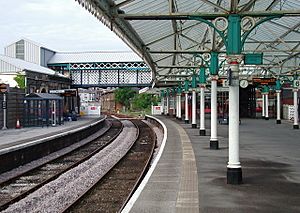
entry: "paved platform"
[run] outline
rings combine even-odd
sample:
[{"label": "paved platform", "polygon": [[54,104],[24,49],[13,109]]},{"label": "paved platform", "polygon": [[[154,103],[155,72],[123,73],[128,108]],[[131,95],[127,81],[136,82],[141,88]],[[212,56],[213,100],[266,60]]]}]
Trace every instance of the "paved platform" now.
[{"label": "paved platform", "polygon": [[[178,121],[174,118],[165,116],[158,116],[166,125],[168,129],[168,137],[166,146],[158,165],[145,188],[131,210],[131,212],[203,212],[216,213],[223,212],[227,213],[268,212],[300,212],[300,130],[294,130],[291,122],[284,122],[276,125],[276,120],[248,119],[243,119],[240,128],[240,158],[243,174],[243,185],[230,185],[226,183],[226,176],[228,156],[228,125],[218,125],[219,150],[209,150],[209,136],[199,136],[199,129],[192,129],[190,124],[184,124],[184,121]],[[185,175],[190,175],[186,170],[186,161],[196,162],[196,168],[192,168],[192,164],[189,165],[189,172],[197,172],[196,179],[188,177],[186,182]],[[206,119],[206,134],[210,135],[210,121]],[[184,148],[184,144],[190,141],[193,150]],[[190,203],[191,209],[183,209],[182,201],[186,204]],[[198,196],[190,196],[197,191]],[[198,203],[198,209],[192,208]],[[186,184],[185,188],[186,192],[181,187]],[[198,190],[194,189],[198,184]]]},{"label": "paved platform", "polygon": [[3,149],[14,146],[46,137],[62,133],[77,128],[93,123],[95,120],[99,119],[99,117],[91,116],[80,116],[77,121],[65,121],[63,125],[56,125],[55,127],[51,126],[47,127],[31,127],[27,128],[15,129],[0,130],[0,153],[2,149]]}]

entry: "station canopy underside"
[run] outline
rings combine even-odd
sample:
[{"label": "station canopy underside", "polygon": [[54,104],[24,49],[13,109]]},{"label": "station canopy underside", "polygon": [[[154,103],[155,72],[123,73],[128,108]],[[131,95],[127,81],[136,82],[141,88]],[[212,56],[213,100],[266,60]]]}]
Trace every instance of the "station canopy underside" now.
[{"label": "station canopy underside", "polygon": [[228,24],[228,17],[233,14],[237,14],[241,21],[241,33],[244,44],[240,51],[243,56],[254,53],[259,56],[263,55],[263,64],[247,65],[242,61],[240,68],[240,76],[249,79],[254,76],[264,76],[268,77],[291,76],[299,72],[300,56],[300,0],[75,0],[120,37],[124,41],[147,63],[153,72],[153,80],[156,87],[176,85],[180,82],[191,76],[194,72],[198,73],[200,66],[208,64],[211,52],[218,52],[220,62],[224,61],[220,67],[219,76],[227,76],[228,65],[225,60],[227,50]]}]

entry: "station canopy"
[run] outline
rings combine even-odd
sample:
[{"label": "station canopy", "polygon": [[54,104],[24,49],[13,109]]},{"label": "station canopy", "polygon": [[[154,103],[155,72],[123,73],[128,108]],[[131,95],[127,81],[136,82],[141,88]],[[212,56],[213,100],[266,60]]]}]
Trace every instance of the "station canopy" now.
[{"label": "station canopy", "polygon": [[225,59],[228,22],[228,17],[233,14],[237,14],[241,21],[241,36],[245,38],[241,53],[245,56],[254,56],[254,62],[246,64],[244,59],[240,67],[240,76],[250,79],[254,76],[260,77],[265,76],[269,77],[292,76],[299,72],[300,54],[300,0],[75,0],[114,32],[134,50],[149,66],[153,72],[153,85],[159,87],[175,85],[199,71],[200,65],[207,65],[212,52],[218,52],[220,62],[224,61],[219,71],[219,76],[226,76],[228,67]]}]

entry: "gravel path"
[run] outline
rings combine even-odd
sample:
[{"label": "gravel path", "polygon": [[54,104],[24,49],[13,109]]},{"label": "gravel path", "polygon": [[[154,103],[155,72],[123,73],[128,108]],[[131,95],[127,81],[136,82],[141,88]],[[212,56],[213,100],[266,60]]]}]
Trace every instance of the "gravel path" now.
[{"label": "gravel path", "polygon": [[137,134],[137,129],[130,121],[122,121],[124,128],[120,135],[113,142],[100,152],[85,162],[62,175],[60,177],[41,188],[20,201],[12,205],[3,212],[11,213],[20,212],[31,212],[29,213],[42,212],[48,213],[60,212],[81,194],[90,186],[96,182],[100,178],[117,163],[120,158],[124,155],[134,142]]}]

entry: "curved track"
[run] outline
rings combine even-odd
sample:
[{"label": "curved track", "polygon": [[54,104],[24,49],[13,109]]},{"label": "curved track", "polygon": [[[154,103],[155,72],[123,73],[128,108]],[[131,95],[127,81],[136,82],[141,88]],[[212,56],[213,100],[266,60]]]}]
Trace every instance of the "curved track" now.
[{"label": "curved track", "polygon": [[42,186],[56,178],[63,173],[71,169],[82,162],[89,158],[109,144],[112,141],[119,135],[123,127],[120,121],[116,120],[112,120],[112,126],[102,135],[96,139],[70,152],[56,158],[42,165],[24,173],[18,175],[0,184],[0,210],[7,208],[10,204],[14,203],[36,190]]},{"label": "curved track", "polygon": [[67,208],[63,212],[120,212],[125,205],[144,175],[148,167],[155,147],[156,137],[152,129],[146,124],[140,120],[130,120],[139,128],[139,135],[134,144],[124,157],[102,178],[94,185],[86,190],[87,191]]}]

